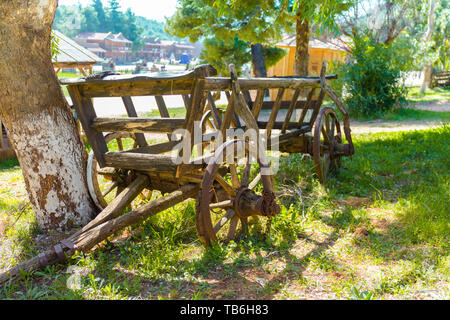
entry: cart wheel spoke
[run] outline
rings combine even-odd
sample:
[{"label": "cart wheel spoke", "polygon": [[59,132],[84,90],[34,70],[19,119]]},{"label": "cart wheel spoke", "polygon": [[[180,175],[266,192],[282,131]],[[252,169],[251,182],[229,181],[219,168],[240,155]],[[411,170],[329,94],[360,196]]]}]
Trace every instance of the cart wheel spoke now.
[{"label": "cart wheel spoke", "polygon": [[238,215],[234,215],[231,219],[230,224],[227,235],[226,240],[226,242],[228,242],[234,239],[235,239],[236,231],[238,224],[240,220],[237,216]]},{"label": "cart wheel spoke", "polygon": [[248,188],[253,190],[261,180],[261,173],[258,173],[258,174],[251,182],[248,186]]},{"label": "cart wheel spoke", "polygon": [[103,197],[105,197],[118,186],[118,182],[117,181],[113,181],[109,187],[108,185],[108,187],[102,194]]},{"label": "cart wheel spoke", "polygon": [[216,233],[220,231],[223,226],[234,217],[235,213],[233,209],[229,209],[226,213],[219,221],[214,227],[214,230]]},{"label": "cart wheel spoke", "polygon": [[321,109],[317,119],[316,119],[313,137],[313,148],[312,153],[315,164],[315,170],[320,182],[323,184],[327,182],[326,181],[330,172],[335,170],[339,163],[339,157],[334,152],[335,145],[338,140],[334,137],[341,137],[340,125],[335,112],[331,107],[326,107]]},{"label": "cart wheel spoke", "polygon": [[[275,199],[270,198],[273,193],[273,182],[268,176],[259,195],[253,190],[262,179],[261,171],[255,178],[250,179],[251,164],[246,154],[245,161],[242,165],[237,164],[243,159],[237,159],[234,163],[227,165],[222,164],[216,161],[211,161],[205,171],[211,173],[217,172],[215,176],[211,174],[205,175],[202,181],[202,188],[199,193],[196,205],[196,224],[199,236],[203,244],[207,246],[214,242],[227,242],[237,238],[237,233],[246,235],[249,231],[249,226],[247,222],[247,217],[257,215],[266,216],[275,215],[280,211]],[[234,140],[227,142],[215,151],[214,157],[217,159],[222,159],[228,148],[236,147],[236,145],[244,142],[247,150],[250,144],[242,140]],[[227,182],[219,172],[221,172],[220,168],[229,170],[233,184]],[[265,204],[262,210],[258,205],[262,198]],[[269,198],[263,198],[263,194]],[[215,198],[210,195],[217,195]],[[251,180],[250,184],[247,183]]]}]

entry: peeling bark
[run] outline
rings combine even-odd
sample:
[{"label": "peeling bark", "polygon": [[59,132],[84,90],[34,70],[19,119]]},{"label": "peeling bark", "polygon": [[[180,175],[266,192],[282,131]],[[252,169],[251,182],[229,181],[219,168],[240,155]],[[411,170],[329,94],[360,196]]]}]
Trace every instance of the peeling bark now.
[{"label": "peeling bark", "polygon": [[309,22],[302,17],[301,13],[296,13],[296,41],[295,64],[294,71],[296,75],[308,75],[309,70],[309,54],[308,50],[309,42]]},{"label": "peeling bark", "polygon": [[39,227],[44,230],[61,230],[70,228],[74,225],[85,225],[95,214],[95,208],[87,190],[85,161],[86,153],[78,132],[74,118],[62,92],[51,62],[50,43],[51,28],[58,0],[29,0],[27,1],[0,1],[0,114],[20,163],[28,193]]}]

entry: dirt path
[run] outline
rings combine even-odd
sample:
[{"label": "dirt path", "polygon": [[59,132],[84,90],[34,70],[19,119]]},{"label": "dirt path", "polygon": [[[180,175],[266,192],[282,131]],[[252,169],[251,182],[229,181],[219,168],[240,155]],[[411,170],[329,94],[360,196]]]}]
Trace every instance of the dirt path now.
[{"label": "dirt path", "polygon": [[[443,122],[439,120],[423,120],[401,121],[392,121],[374,120],[372,121],[365,121],[363,122],[351,121],[351,128],[353,134],[382,132],[403,131],[421,130],[439,127]],[[416,109],[438,112],[450,112],[450,100],[442,100],[434,102],[411,104],[410,106]]]},{"label": "dirt path", "polygon": [[450,112],[450,101],[448,100],[441,100],[439,101],[427,103],[418,103],[414,105],[414,108],[422,110],[440,112]]},{"label": "dirt path", "polygon": [[443,122],[438,120],[428,121],[391,121],[373,120],[375,121],[360,122],[352,121],[350,124],[352,134],[373,133],[382,132],[405,131],[422,130],[439,127]]}]

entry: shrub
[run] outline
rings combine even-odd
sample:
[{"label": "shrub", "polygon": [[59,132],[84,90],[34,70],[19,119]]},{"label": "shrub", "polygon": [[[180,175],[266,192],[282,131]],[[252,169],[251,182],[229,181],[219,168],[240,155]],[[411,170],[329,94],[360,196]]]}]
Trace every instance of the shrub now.
[{"label": "shrub", "polygon": [[392,45],[389,46],[382,43],[378,43],[370,37],[354,37],[351,51],[352,61],[346,64],[340,64],[334,67],[341,78],[344,95],[344,101],[347,105],[352,116],[357,118],[379,116],[388,111],[394,108],[397,103],[405,99],[407,91],[402,80],[402,64],[399,63],[398,48]]}]

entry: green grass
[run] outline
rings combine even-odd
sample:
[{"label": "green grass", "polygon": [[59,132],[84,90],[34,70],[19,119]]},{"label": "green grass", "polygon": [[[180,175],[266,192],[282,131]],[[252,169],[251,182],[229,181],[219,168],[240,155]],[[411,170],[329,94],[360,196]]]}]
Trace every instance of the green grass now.
[{"label": "green grass", "polygon": [[[205,250],[197,239],[195,227],[195,202],[191,201],[181,203],[124,232],[128,236],[120,240],[109,239],[93,252],[74,255],[68,265],[48,267],[43,271],[23,275],[20,281],[8,283],[0,288],[0,299],[124,299],[131,298],[154,299],[304,299],[450,299],[448,284],[450,273],[449,245],[450,171],[449,153],[450,126],[445,125],[436,129],[408,132],[365,134],[354,137],[356,153],[352,158],[343,160],[342,168],[326,187],[320,185],[314,175],[312,162],[296,154],[281,157],[280,172],[276,176],[278,190],[284,192],[280,199],[283,211],[273,221],[271,232],[267,238],[254,230],[244,239],[226,245],[217,245]],[[9,265],[25,260],[37,252],[33,239],[40,231],[33,226],[32,214],[28,212],[19,219],[21,227],[14,227],[1,241],[16,245],[8,256]],[[1,164],[0,175],[5,181],[17,179],[17,168]],[[14,208],[11,212],[1,207],[2,215],[14,214]],[[3,186],[2,195],[8,194]],[[3,268],[6,260],[2,259]]]},{"label": "green grass", "polygon": [[[183,107],[176,107],[174,108],[168,108],[168,110],[170,117],[180,118],[185,117],[186,113],[186,109]],[[142,116],[147,117],[160,117],[160,115],[159,110],[155,109],[156,110],[152,110],[149,112],[147,112]]]},{"label": "green grass", "polygon": [[409,101],[416,102],[434,102],[440,100],[449,100],[450,98],[450,87],[436,87],[432,89],[427,89],[425,93],[420,93],[420,87],[411,87],[408,92],[407,98]]}]

